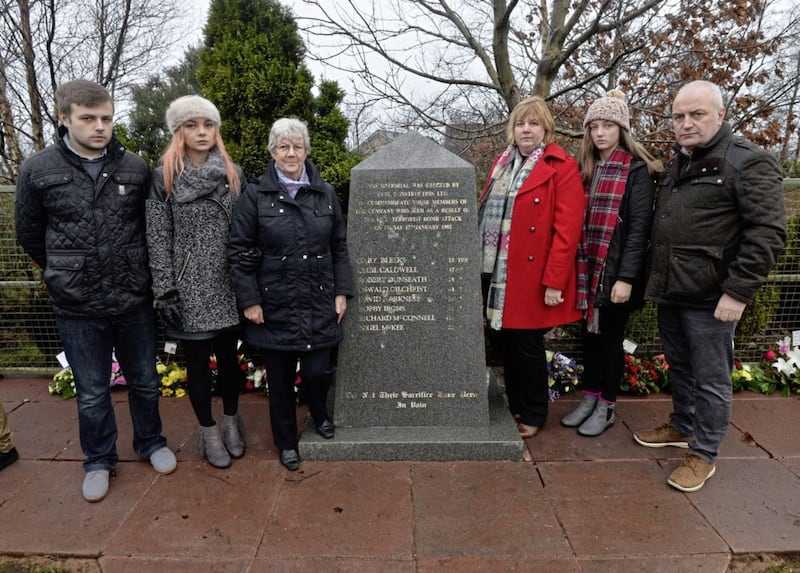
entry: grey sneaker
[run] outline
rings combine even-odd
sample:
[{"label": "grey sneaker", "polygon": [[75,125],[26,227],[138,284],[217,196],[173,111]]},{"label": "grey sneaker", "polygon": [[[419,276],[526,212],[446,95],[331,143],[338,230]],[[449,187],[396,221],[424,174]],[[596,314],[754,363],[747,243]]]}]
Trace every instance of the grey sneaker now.
[{"label": "grey sneaker", "polygon": [[177,466],[177,461],[175,455],[168,447],[164,446],[151,454],[149,459],[150,459],[151,464],[156,471],[161,474],[168,474],[173,472]]},{"label": "grey sneaker", "polygon": [[93,470],[86,473],[82,487],[82,494],[85,500],[91,502],[97,502],[102,500],[107,494],[109,487],[109,470]]}]

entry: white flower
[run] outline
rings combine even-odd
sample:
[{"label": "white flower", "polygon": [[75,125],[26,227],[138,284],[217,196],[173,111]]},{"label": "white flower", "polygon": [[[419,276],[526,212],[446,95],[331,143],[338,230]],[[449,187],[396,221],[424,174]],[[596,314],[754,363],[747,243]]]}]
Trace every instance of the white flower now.
[{"label": "white flower", "polygon": [[797,365],[794,359],[787,360],[780,356],[773,364],[772,362],[772,367],[776,369],[780,374],[790,377],[794,375],[797,369]]}]

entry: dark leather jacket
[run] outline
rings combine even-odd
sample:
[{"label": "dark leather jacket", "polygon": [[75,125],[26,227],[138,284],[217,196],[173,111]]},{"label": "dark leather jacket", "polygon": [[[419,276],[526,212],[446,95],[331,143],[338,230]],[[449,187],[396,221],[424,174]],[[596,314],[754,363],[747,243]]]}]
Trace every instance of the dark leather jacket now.
[{"label": "dark leather jacket", "polygon": [[[243,309],[261,303],[265,324],[257,325],[247,321],[247,341],[255,346],[277,350],[306,351],[338,345],[344,335],[335,310],[334,300],[336,295],[353,296],[353,279],[347,251],[345,223],[334,189],[322,179],[314,165],[308,159],[305,164],[310,184],[299,190],[294,200],[280,186],[273,161],[271,159],[263,175],[249,183],[235,206],[228,249],[228,260],[239,307]],[[242,264],[240,254],[251,248],[260,248],[261,258],[257,270]]]},{"label": "dark leather jacket", "polygon": [[[631,164],[617,222],[609,246],[597,291],[594,298],[594,305],[600,307],[610,305],[633,309],[639,308],[644,305],[645,266],[652,222],[656,183],[643,161],[634,159]],[[612,287],[617,280],[621,280],[632,285],[631,296],[626,303],[611,303],[610,299]]]},{"label": "dark leather jacket", "polygon": [[68,317],[95,317],[121,314],[152,298],[145,237],[145,201],[149,187],[149,169],[141,158],[125,150],[116,138],[111,139],[97,183],[86,172],[79,157],[69,150],[62,139],[66,129],[62,126],[58,142],[35,154],[22,164],[17,180],[15,213],[17,238],[22,247],[44,271],[44,278],[56,315]]},{"label": "dark leather jacket", "polygon": [[695,148],[690,157],[682,153],[677,145],[675,155],[668,164],[659,189],[652,235],[649,279],[645,298],[660,304],[673,304],[698,308],[714,308],[723,293],[749,305],[772,268],[786,240],[786,216],[784,202],[782,174],[773,155],[740,137],[734,137],[728,124],[724,123],[709,144]]}]

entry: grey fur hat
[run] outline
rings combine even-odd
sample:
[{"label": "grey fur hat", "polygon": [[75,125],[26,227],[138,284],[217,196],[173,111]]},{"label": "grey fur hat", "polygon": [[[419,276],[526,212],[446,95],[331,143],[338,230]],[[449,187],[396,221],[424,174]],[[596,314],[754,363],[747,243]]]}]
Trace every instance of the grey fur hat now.
[{"label": "grey fur hat", "polygon": [[165,119],[170,132],[173,133],[185,122],[191,119],[204,118],[210,119],[219,127],[221,124],[220,114],[216,106],[210,101],[200,96],[194,95],[187,95],[174,100],[169,106],[165,115]]}]

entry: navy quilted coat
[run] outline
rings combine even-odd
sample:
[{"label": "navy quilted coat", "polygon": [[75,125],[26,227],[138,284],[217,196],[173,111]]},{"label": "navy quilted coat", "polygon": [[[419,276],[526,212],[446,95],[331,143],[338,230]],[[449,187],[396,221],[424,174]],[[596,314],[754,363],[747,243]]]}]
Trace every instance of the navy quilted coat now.
[{"label": "navy quilted coat", "polygon": [[[228,249],[228,258],[239,307],[243,309],[256,304],[262,304],[264,324],[257,325],[248,321],[246,336],[249,344],[274,350],[305,351],[336,346],[342,340],[343,332],[335,311],[334,300],[337,295],[353,296],[353,281],[348,256],[344,218],[333,188],[323,180],[312,163],[307,160],[305,164],[310,184],[299,190],[294,200],[279,185],[274,163],[271,159],[263,176],[250,182],[235,205]],[[251,270],[243,264],[239,255],[251,248],[260,248],[261,258],[257,269]]]},{"label": "navy quilted coat", "polygon": [[[145,233],[145,203],[149,190],[150,173],[145,161],[126,150],[113,136],[108,146],[102,171],[96,184],[83,168],[79,157],[67,148],[62,139],[32,156],[21,165],[17,181],[15,214],[17,238],[22,247],[43,270],[45,283],[56,315],[76,318],[118,315],[127,312],[151,298],[151,275],[148,266]],[[62,137],[66,130],[62,127],[60,133]]]}]

